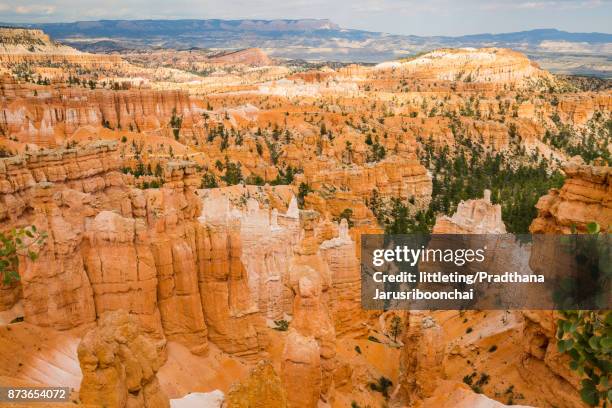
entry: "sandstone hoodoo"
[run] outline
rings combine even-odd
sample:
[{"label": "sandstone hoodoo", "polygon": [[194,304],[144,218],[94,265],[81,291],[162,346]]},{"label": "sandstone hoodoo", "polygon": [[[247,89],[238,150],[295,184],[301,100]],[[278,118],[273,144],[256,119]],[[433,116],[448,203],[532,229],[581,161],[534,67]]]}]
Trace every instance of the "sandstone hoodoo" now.
[{"label": "sandstone hoodoo", "polygon": [[271,362],[267,360],[261,360],[251,371],[247,379],[240,383],[234,384],[230,390],[225,403],[228,408],[270,407],[273,408],[285,408],[288,406],[287,399],[287,393],[281,384],[281,380],[275,370]]},{"label": "sandstone hoodoo", "polygon": [[[66,46],[37,28],[0,27],[0,386],[70,386],[70,405],[128,408],[161,407],[333,407],[583,407],[594,386],[570,366],[569,329],[558,347],[558,312],[521,310],[459,311],[365,310],[362,304],[361,245],[364,234],[500,234],[496,246],[520,245],[508,233],[609,233],[612,215],[611,166],[612,95],[608,81],[553,75],[520,51],[503,48],[444,48],[377,64],[318,63],[269,57],[272,42],[287,40],[275,30],[303,31],[306,50],[309,29],[328,33],[339,28],[328,22],[218,22],[229,32],[267,33],[267,41],[212,49],[182,47],[180,34],[170,43],[159,37],[154,48],[133,37],[138,30],[160,22],[123,22],[114,29],[134,32],[124,38],[72,36]],[[508,256],[488,258],[483,267],[507,268],[531,276],[561,260],[542,257],[526,243],[531,259]],[[81,30],[102,30],[109,22],[87,22]],[[605,355],[607,340],[592,340]],[[344,47],[363,49],[365,43],[349,42]],[[194,19],[191,28],[209,30]]]},{"label": "sandstone hoodoo", "polygon": [[83,375],[80,391],[80,398],[83,403],[111,407],[136,406],[150,408],[169,408],[169,400],[160,388],[156,373],[163,362],[163,356],[152,342],[140,332],[137,321],[123,310],[115,312],[108,312],[99,318],[98,327],[87,333],[79,346],[78,353]]}]

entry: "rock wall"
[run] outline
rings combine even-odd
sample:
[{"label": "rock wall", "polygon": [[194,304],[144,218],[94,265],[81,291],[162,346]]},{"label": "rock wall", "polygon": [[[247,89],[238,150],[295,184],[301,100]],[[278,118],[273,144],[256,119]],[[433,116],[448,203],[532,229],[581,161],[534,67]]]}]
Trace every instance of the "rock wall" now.
[{"label": "rock wall", "polygon": [[289,273],[284,282],[293,299],[292,321],[291,325],[297,332],[306,337],[313,337],[317,342],[321,359],[321,397],[326,400],[331,390],[335,366],[336,346],[336,335],[329,308],[329,299],[332,282],[332,276],[329,266],[323,258],[320,252],[315,230],[318,214],[313,211],[302,211],[300,214],[301,240],[289,265]]},{"label": "rock wall", "polygon": [[305,275],[318,282],[325,282],[322,287],[323,298],[336,330],[336,335],[356,335],[363,331],[364,313],[360,307],[360,271],[355,242],[350,238],[346,219],[339,224],[322,220],[313,212],[299,212],[295,198],[291,200],[288,210],[283,215],[276,208],[268,209],[268,198],[260,198],[265,204],[251,196],[243,207],[230,203],[229,191],[220,190],[203,198],[203,208],[201,222],[208,225],[221,224],[234,224],[239,228],[242,247],[241,261],[247,272],[251,303],[270,323],[275,320],[285,319],[294,314],[296,290],[300,276]]},{"label": "rock wall", "polygon": [[249,276],[249,287],[254,301],[265,317],[271,320],[283,319],[290,299],[284,299],[284,290],[283,279],[288,273],[288,266],[300,237],[299,213],[291,214],[291,211],[280,215],[277,209],[260,208],[257,201],[250,199],[245,212],[240,214],[240,233],[243,245],[242,259]]},{"label": "rock wall", "polygon": [[540,198],[536,206],[538,210],[538,217],[531,223],[530,232],[535,233],[560,233],[567,234],[572,232],[574,226],[578,232],[585,232],[587,224],[591,222],[598,223],[602,231],[609,231],[612,220],[612,168],[605,166],[591,166],[582,164],[580,160],[576,159],[567,164],[564,168],[566,180],[563,186],[558,190],[553,189],[546,195]]},{"label": "rock wall", "polygon": [[88,237],[83,244],[84,267],[93,291],[93,297],[97,312],[107,310],[111,307],[120,310],[127,310],[139,317],[139,321],[144,331],[159,339],[164,338],[160,311],[157,304],[157,292],[158,280],[155,261],[144,222],[133,218],[127,218],[111,211],[102,211],[96,215],[86,233]]},{"label": "rock wall", "polygon": [[244,355],[256,354],[263,345],[258,329],[263,321],[249,305],[248,277],[241,261],[240,231],[231,225],[203,224],[198,220],[203,205],[194,192],[200,181],[194,175],[194,165],[187,162],[169,162],[163,171],[163,188],[142,190],[134,187],[133,176],[118,173],[119,163],[115,143],[99,142],[84,149],[43,151],[0,161],[0,219],[3,229],[34,224],[49,235],[36,262],[25,260],[20,264],[21,285],[1,291],[3,309],[13,307],[21,289],[25,320],[34,324],[62,330],[92,323],[106,311],[125,309],[136,317],[143,330],[158,342],[160,349],[167,338],[179,341],[199,355],[207,352],[209,338],[226,352]]},{"label": "rock wall", "polygon": [[226,225],[212,223],[207,225],[204,232],[199,239],[203,243],[199,276],[201,300],[209,330],[209,338],[226,352],[245,356],[255,354],[263,348],[266,340],[263,332],[264,322],[250,297],[247,273],[241,260],[242,248],[239,223],[233,223]]},{"label": "rock wall", "polygon": [[[425,168],[415,159],[403,159],[398,161],[389,159],[374,164],[361,167],[357,166],[348,167],[335,165],[330,169],[321,169],[309,164],[304,165],[304,178],[315,191],[327,186],[333,186],[341,191],[349,191],[352,195],[362,199],[371,197],[372,191],[376,189],[381,195],[397,197],[407,200],[413,198],[421,207],[426,207],[431,199],[432,181]],[[318,208],[316,209],[321,212],[326,212]],[[341,208],[338,213],[345,209]]]},{"label": "rock wall", "polygon": [[0,78],[0,99],[2,103],[0,110],[0,128],[3,134],[24,143],[35,143],[42,146],[55,146],[80,133],[96,134],[104,127],[114,129],[129,130],[164,136],[173,137],[169,124],[173,114],[182,119],[180,135],[187,137],[202,133],[202,129],[193,125],[201,119],[198,110],[186,92],[174,90],[158,91],[147,89],[138,89],[121,91],[91,90],[79,87],[69,87],[63,84],[56,84],[44,87],[18,83],[11,77],[6,75]]},{"label": "rock wall", "polygon": [[[588,223],[596,222],[603,232],[609,231],[612,220],[612,169],[607,166],[592,166],[586,165],[576,158],[565,165],[564,169],[567,178],[560,190],[553,189],[537,202],[538,216],[530,226],[530,232],[534,234],[548,233],[559,234],[572,234],[574,227],[577,234],[586,232]],[[563,402],[560,406],[586,406],[579,397],[580,379],[569,367],[569,357],[558,352],[556,336],[558,315],[553,311],[525,311],[524,341],[525,369],[522,374],[536,385],[543,395],[561,394]],[[565,254],[551,258],[546,251],[540,251],[540,255],[532,257],[530,265],[535,272],[542,268],[554,268],[555,263],[564,261]],[[544,382],[539,380],[543,375],[552,380]],[[555,398],[554,403],[560,404]]]},{"label": "rock wall", "polygon": [[0,218],[4,228],[33,224],[49,235],[38,262],[23,262],[20,269],[25,313],[29,322],[38,325],[65,329],[94,321],[96,314],[92,288],[80,251],[85,230],[84,219],[95,214],[94,205],[105,207],[120,206],[121,197],[107,197],[106,202],[98,202],[94,199],[105,187],[118,192],[116,186],[122,184],[121,175],[115,171],[118,165],[112,153],[114,146],[101,143],[81,151],[59,151],[1,160],[0,168]]},{"label": "rock wall", "polygon": [[141,333],[136,319],[125,310],[104,313],[100,318],[97,327],[89,331],[83,338],[78,348],[78,357],[83,375],[79,395],[82,403],[111,408],[170,408],[169,400],[160,387],[156,374],[164,360],[163,356],[157,349],[154,343]]},{"label": "rock wall", "polygon": [[[347,221],[343,220],[340,225],[324,220],[315,211],[299,211],[294,197],[283,215],[276,208],[268,209],[268,198],[254,194],[245,200],[232,201],[229,190],[219,189],[219,191],[207,191],[203,199],[201,222],[211,228],[216,225],[230,225],[242,245],[241,259],[248,276],[247,286],[241,283],[242,292],[250,292],[249,299],[238,299],[235,304],[241,307],[242,316],[257,312],[266,317],[270,326],[276,320],[284,319],[289,321],[291,332],[285,344],[282,375],[288,389],[306,389],[303,380],[297,381],[294,371],[307,370],[309,380],[306,392],[311,398],[288,391],[288,402],[294,406],[313,406],[319,399],[330,400],[333,387],[333,377],[336,366],[336,336],[355,336],[365,333],[365,312],[360,309],[360,271],[354,242],[349,235]],[[227,339],[233,344],[247,341],[256,334],[242,327],[234,327],[234,331],[241,333],[241,338]],[[215,337],[213,320],[207,318],[210,339],[217,344],[221,344]],[[291,398],[306,398],[309,402],[298,401]],[[227,238],[217,238],[216,242],[226,242]],[[230,329],[225,336],[230,336]]]}]

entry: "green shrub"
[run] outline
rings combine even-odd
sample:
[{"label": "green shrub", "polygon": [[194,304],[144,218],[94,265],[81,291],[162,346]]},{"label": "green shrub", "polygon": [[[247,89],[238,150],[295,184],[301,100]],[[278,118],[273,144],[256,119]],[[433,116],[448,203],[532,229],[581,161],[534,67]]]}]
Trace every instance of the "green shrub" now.
[{"label": "green shrub", "polygon": [[382,376],[374,383],[370,383],[369,386],[372,391],[380,392],[385,398],[389,398],[388,390],[393,384],[391,380],[386,377]]},{"label": "green shrub", "polygon": [[33,225],[25,228],[13,229],[6,233],[0,232],[0,275],[4,284],[11,284],[20,280],[19,272],[19,256],[27,256],[30,260],[35,261],[38,257],[38,252],[36,252],[36,247],[43,244],[47,236],[46,232],[38,232],[35,226]]},{"label": "green shrub", "polygon": [[286,320],[282,319],[280,320],[275,320],[274,322],[276,326],[275,325],[274,330],[281,331],[287,331],[289,327],[289,322]]}]

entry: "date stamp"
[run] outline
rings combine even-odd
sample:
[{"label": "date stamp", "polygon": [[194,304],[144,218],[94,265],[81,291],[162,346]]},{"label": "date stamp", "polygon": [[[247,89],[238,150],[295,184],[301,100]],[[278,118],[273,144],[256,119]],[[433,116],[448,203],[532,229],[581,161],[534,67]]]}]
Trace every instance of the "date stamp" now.
[{"label": "date stamp", "polygon": [[0,402],[11,402],[15,403],[24,402],[65,402],[69,400],[70,392],[69,387],[0,387]]}]

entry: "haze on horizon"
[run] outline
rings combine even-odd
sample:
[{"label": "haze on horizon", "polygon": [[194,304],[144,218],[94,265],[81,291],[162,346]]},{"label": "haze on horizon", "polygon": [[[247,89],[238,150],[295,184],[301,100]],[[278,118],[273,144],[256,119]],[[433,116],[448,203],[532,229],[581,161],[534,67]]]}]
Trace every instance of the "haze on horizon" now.
[{"label": "haze on horizon", "polygon": [[71,0],[0,0],[0,21],[7,23],[69,22],[73,21],[111,19],[213,19],[295,19],[306,18],[329,19],[343,27],[398,34],[430,36],[435,35],[453,36],[483,33],[497,33],[529,30],[539,28],[553,28],[573,32],[611,32],[612,10],[612,0],[465,0],[461,1],[447,0],[420,1],[416,0],[265,0],[175,0],[171,2],[163,0]]}]

